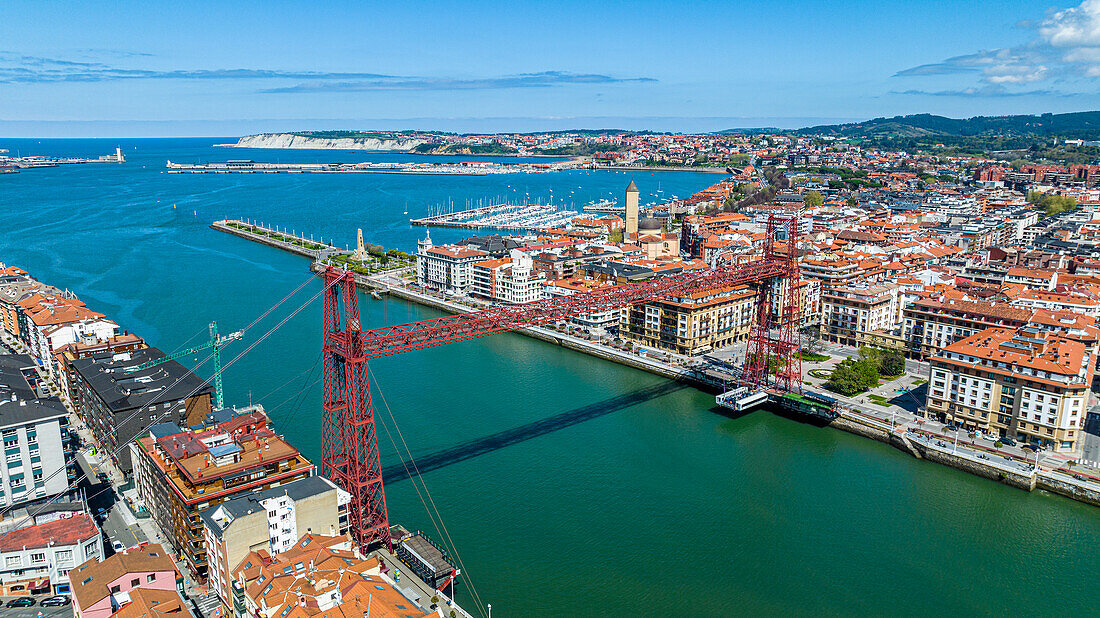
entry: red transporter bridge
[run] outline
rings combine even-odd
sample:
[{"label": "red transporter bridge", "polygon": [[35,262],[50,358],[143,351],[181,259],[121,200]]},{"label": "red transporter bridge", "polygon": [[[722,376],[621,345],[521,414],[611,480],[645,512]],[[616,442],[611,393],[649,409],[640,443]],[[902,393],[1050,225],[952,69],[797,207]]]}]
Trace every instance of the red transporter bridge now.
[{"label": "red transporter bridge", "polygon": [[325,286],[324,329],[322,471],[350,494],[349,523],[356,542],[364,548],[382,545],[392,549],[367,366],[368,359],[549,323],[697,291],[753,284],[759,293],[740,383],[755,390],[801,391],[799,274],[796,247],[798,235],[797,218],[772,216],[768,222],[763,258],[736,265],[719,265],[707,271],[683,273],[635,284],[602,288],[584,293],[370,330],[361,329],[356,285],[353,274],[331,267],[324,272]]}]

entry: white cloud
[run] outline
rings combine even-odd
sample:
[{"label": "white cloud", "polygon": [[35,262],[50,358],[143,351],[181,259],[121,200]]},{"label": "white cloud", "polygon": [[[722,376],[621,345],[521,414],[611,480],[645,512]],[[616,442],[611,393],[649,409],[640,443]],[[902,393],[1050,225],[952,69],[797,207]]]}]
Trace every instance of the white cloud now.
[{"label": "white cloud", "polygon": [[949,58],[941,62],[921,65],[900,71],[894,77],[920,77],[974,74],[977,80],[973,86],[941,92],[997,92],[987,87],[997,86],[1005,97],[1016,94],[1010,87],[1043,82],[1091,81],[1100,77],[1100,0],[1084,0],[1079,6],[1048,12],[1041,20],[1021,22],[1035,31],[1035,37],[1026,44],[1015,47],[984,50],[971,54]]},{"label": "white cloud", "polygon": [[1048,14],[1038,25],[1038,31],[1041,38],[1051,46],[1059,48],[1092,47],[1100,46],[1100,0],[1086,0],[1077,7],[1069,8]]}]

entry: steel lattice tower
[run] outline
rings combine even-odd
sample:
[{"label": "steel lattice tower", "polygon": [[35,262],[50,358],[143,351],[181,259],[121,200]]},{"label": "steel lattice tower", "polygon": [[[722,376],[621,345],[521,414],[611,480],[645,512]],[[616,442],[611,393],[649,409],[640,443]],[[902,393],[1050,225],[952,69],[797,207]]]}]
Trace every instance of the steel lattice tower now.
[{"label": "steel lattice tower", "polygon": [[[763,258],[702,271],[692,270],[631,285],[614,286],[518,305],[510,305],[407,324],[362,331],[355,280],[353,274],[330,266],[324,271],[325,291],[324,311],[322,472],[351,495],[349,522],[355,542],[365,550],[381,545],[392,548],[366,360],[537,325],[549,324],[578,316],[626,307],[673,295],[741,285],[756,285],[759,293],[741,383],[766,389],[772,381],[776,390],[801,391],[799,274],[797,250],[798,217],[769,217]],[[769,361],[780,366],[773,380],[768,370]],[[784,235],[786,250],[780,251],[777,240]],[[772,310],[773,299],[781,299],[777,312]],[[778,327],[778,338],[771,334]]]},{"label": "steel lattice tower", "polygon": [[[746,348],[746,354],[742,372],[742,382],[753,387],[766,388],[772,385],[778,390],[798,392],[802,391],[801,355],[801,295],[798,284],[800,279],[797,246],[799,235],[797,214],[787,217],[772,215],[768,219],[763,250],[763,261],[782,265],[781,273],[756,281],[757,295],[754,318]],[[784,249],[781,253],[777,241],[782,234]],[[773,330],[779,331],[773,336]]]},{"label": "steel lattice tower", "polygon": [[364,551],[378,545],[392,548],[369,381],[363,343],[356,285],[352,273],[329,267],[324,273],[325,289],[323,357],[323,407],[322,472],[352,496],[349,506],[349,523],[353,538]]}]

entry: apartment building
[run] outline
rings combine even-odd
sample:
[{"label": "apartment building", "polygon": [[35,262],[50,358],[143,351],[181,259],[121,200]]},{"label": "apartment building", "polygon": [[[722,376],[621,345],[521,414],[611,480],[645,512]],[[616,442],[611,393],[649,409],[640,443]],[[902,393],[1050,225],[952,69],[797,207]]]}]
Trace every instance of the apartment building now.
[{"label": "apartment building", "polygon": [[[112,616],[156,616],[173,606],[181,617],[187,613],[177,601],[183,588],[183,579],[177,570],[170,554],[160,544],[151,543],[114,554],[105,560],[91,559],[71,571],[73,615],[77,618],[106,618]],[[134,603],[141,608],[140,612],[132,613]]]},{"label": "apartment building", "polygon": [[69,431],[69,421],[66,409],[56,397],[42,397],[26,376],[38,377],[34,370],[34,361],[27,355],[0,355],[0,430],[4,451],[4,465],[0,470],[0,508],[43,500],[68,492],[70,483],[76,479],[75,451]]},{"label": "apartment building", "polygon": [[465,296],[473,291],[473,265],[488,258],[489,253],[468,247],[452,246],[434,246],[429,237],[418,242],[417,263],[417,283],[422,287],[454,296]]},{"label": "apartment building", "polygon": [[821,296],[822,319],[821,338],[831,342],[857,346],[866,344],[878,332],[894,330],[896,325],[897,303],[897,288],[888,286],[859,284],[853,284],[824,289]]},{"label": "apartment building", "polygon": [[83,421],[91,431],[95,445],[110,454],[122,472],[128,475],[132,472],[130,449],[124,447],[153,423],[172,422],[187,426],[198,425],[211,410],[212,386],[174,360],[145,367],[148,362],[162,360],[165,355],[157,348],[144,348],[125,352],[105,351],[86,357],[67,360],[71,401]]},{"label": "apartment building", "polygon": [[314,532],[331,536],[346,535],[349,531],[347,509],[351,495],[322,476],[312,476],[225,501],[201,513],[208,556],[209,585],[219,596],[227,608],[233,607],[232,573],[231,569],[240,563],[250,551],[264,550],[271,556],[289,550],[304,535]]},{"label": "apartment building", "polygon": [[475,262],[472,267],[472,294],[500,303],[514,304],[531,302],[542,298],[542,283],[545,277],[533,269],[533,261],[530,255],[522,251],[512,250],[511,257]]},{"label": "apartment building", "polygon": [[1095,362],[1084,343],[1030,326],[1016,328],[991,327],[949,345],[931,360],[930,381],[927,402],[929,412],[963,428],[998,436],[1007,436],[1064,453],[1077,452],[1088,403],[1089,387],[1093,377]]},{"label": "apartment building", "polygon": [[92,342],[105,340],[119,333],[118,325],[101,314],[88,309],[83,302],[68,293],[55,294],[35,293],[24,298],[16,303],[19,320],[19,337],[25,343],[38,364],[46,370],[50,378],[56,380],[60,369],[54,361],[54,351],[65,345],[78,341]]},{"label": "apartment building", "polygon": [[59,378],[57,382],[61,390],[61,395],[64,400],[71,402],[72,397],[68,387],[72,382],[71,361],[80,358],[88,358],[105,353],[115,354],[129,352],[148,347],[143,338],[131,333],[124,333],[104,340],[87,342],[83,341],[67,344],[54,351],[54,360],[59,368]]},{"label": "apartment building", "polygon": [[[363,558],[351,548],[345,539],[310,534],[303,537],[291,550],[270,557],[261,552],[250,553],[242,563],[233,568],[239,583],[241,604],[234,608],[234,615],[245,616],[303,618],[311,616],[346,617],[388,616],[414,618],[440,615],[445,610],[425,607],[436,604],[436,600],[415,597],[411,590],[403,595],[401,587],[391,576],[400,577],[384,570],[378,558]],[[468,616],[454,605],[444,615]]]},{"label": "apartment building", "polygon": [[906,354],[913,358],[924,359],[938,354],[949,345],[992,326],[1014,328],[1026,325],[1033,314],[1031,310],[1006,304],[957,300],[942,300],[927,298],[910,303],[902,311],[902,330],[906,345]]},{"label": "apartment building", "polygon": [[201,513],[232,498],[269,489],[312,475],[315,467],[292,446],[270,428],[266,417],[256,411],[234,417],[211,428],[198,431],[183,430],[172,422],[152,426],[147,435],[130,444],[138,497],[196,579],[205,579],[209,567]]},{"label": "apartment building", "polygon": [[62,291],[54,287],[46,285],[31,278],[24,273],[20,274],[12,273],[4,275],[0,281],[0,320],[4,330],[8,335],[29,345],[27,319],[20,302],[37,294],[46,295],[63,295]]},{"label": "apartment building", "polygon": [[620,313],[619,336],[623,339],[647,346],[684,355],[693,356],[747,339],[751,326],[757,292],[748,286],[736,286],[694,292],[666,297],[660,300],[623,308]]},{"label": "apartment building", "polygon": [[44,594],[69,594],[71,573],[78,565],[87,561],[98,561],[103,555],[103,550],[100,531],[90,515],[85,512],[77,512],[65,517],[0,533],[0,596],[20,596]]},{"label": "apartment building", "polygon": [[821,257],[805,257],[800,260],[801,274],[805,277],[817,279],[821,281],[824,288],[840,286],[855,282],[863,273],[858,262],[852,259],[830,256]]},{"label": "apartment building", "polygon": [[[559,279],[542,282],[542,296],[547,299],[592,291],[599,288],[614,285],[611,283],[578,277],[566,279]],[[620,309],[609,309],[573,317],[570,321],[578,325],[591,328],[599,328],[608,329],[617,326],[620,316]]]},{"label": "apartment building", "polygon": [[1012,328],[1029,326],[1082,342],[1095,358],[1100,350],[1100,330],[1096,325],[1096,319],[1078,312],[1037,309],[1016,306],[1004,303],[924,298],[917,300],[904,308],[902,333],[907,357],[923,359],[935,356],[951,344],[993,326]]},{"label": "apartment building", "polygon": [[1027,290],[1011,301],[1013,305],[1031,309],[1041,309],[1067,311],[1071,311],[1094,317],[1100,317],[1100,302],[1084,295],[1065,292],[1057,292],[1037,290]]}]

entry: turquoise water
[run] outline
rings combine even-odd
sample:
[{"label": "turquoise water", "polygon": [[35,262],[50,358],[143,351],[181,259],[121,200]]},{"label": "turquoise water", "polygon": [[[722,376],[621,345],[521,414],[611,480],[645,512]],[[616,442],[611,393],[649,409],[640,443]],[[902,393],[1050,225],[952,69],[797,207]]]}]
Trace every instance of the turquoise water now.
[{"label": "turquoise water", "polygon": [[[1099,598],[1090,579],[1099,567],[1100,511],[1042,492],[1029,494],[912,458],[878,443],[760,412],[732,420],[715,409],[713,396],[650,375],[515,335],[500,335],[373,361],[378,414],[392,432],[388,411],[396,418],[481,600],[493,604],[494,615],[631,615],[1023,613],[1062,614],[1094,612]],[[606,172],[484,177],[413,177],[358,175],[166,175],[164,160],[350,161],[407,159],[404,155],[211,149],[218,140],[122,140],[129,163],[44,169],[0,177],[0,261],[22,266],[45,281],[77,291],[86,302],[165,350],[179,349],[215,318],[223,331],[240,328],[307,278],[307,261],[208,229],[209,221],[228,216],[253,218],[351,243],[358,226],[369,241],[410,251],[423,232],[405,221],[439,203],[501,195],[520,186],[533,196],[574,194],[583,202],[621,191],[631,176]],[[225,372],[228,402],[264,402],[279,430],[315,462],[319,455],[320,304],[316,301]],[[439,538],[384,429],[379,431],[391,519]],[[106,155],[116,141],[0,140],[0,147],[26,154]],[[436,317],[438,312],[395,300],[362,298],[364,325],[376,326]],[[693,173],[634,174],[643,192],[687,195],[720,177]],[[317,281],[224,353],[226,363],[290,310],[321,290]],[[472,610],[477,604],[463,584],[459,599]],[[456,240],[462,232],[437,232],[436,240]]]}]

